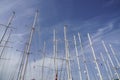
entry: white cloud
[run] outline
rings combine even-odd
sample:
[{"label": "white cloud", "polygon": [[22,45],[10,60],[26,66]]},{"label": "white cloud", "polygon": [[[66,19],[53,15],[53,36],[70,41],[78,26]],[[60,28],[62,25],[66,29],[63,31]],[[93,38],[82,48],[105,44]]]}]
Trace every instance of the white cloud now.
[{"label": "white cloud", "polygon": [[[28,64],[28,69],[27,70],[28,70],[28,73],[26,74],[26,79],[28,80],[28,79],[32,79],[35,78],[37,80],[42,78],[42,66],[44,66],[44,72],[43,72],[44,80],[46,78],[48,79],[49,76],[49,80],[53,80],[55,78],[55,65],[54,65],[54,59],[53,58],[47,58],[48,57],[44,58],[44,65],[43,65],[43,58],[35,61],[31,62]],[[61,67],[62,66],[62,61],[58,59],[57,61],[58,62],[58,70],[60,70]],[[47,75],[48,77],[46,77]],[[64,64],[63,64],[64,65]],[[30,76],[31,75],[31,76]]]},{"label": "white cloud", "polygon": [[106,23],[108,24],[103,27],[104,28],[99,28],[95,34],[93,36],[92,34],[93,42],[96,42],[102,39],[100,38],[103,36],[105,36],[105,34],[113,29],[114,25],[114,23],[113,22],[108,22],[110,23]]}]

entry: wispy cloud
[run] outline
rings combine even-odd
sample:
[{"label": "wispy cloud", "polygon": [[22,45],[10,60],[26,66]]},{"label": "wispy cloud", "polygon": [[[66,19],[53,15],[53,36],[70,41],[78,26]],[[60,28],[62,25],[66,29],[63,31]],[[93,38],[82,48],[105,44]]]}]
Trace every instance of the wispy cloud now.
[{"label": "wispy cloud", "polygon": [[106,36],[104,35],[108,33],[113,29],[114,25],[114,23],[113,22],[109,22],[110,23],[106,23],[108,24],[103,27],[104,28],[99,28],[97,31],[94,35],[92,35],[93,40],[94,38],[94,42],[98,41],[98,38],[99,40],[102,36]]}]

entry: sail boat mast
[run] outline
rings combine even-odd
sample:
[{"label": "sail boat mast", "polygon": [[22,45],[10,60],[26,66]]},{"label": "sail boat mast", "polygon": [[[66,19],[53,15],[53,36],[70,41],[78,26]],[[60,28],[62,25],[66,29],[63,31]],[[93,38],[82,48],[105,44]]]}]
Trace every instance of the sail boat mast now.
[{"label": "sail boat mast", "polygon": [[105,61],[102,53],[100,53],[101,58],[103,62],[103,64],[106,70],[108,78],[110,79],[108,80],[111,80],[112,76],[111,77],[111,72],[109,76],[109,70],[108,69]]},{"label": "sail boat mast", "polygon": [[100,71],[99,66],[97,62],[97,60],[94,49],[92,45],[92,42],[89,34],[88,32],[88,36],[90,47],[91,47],[93,56],[95,61],[96,67],[97,68],[100,79],[101,80],[103,80],[102,75]]},{"label": "sail boat mast", "polygon": [[0,56],[0,60],[1,59],[5,49],[8,42],[10,38],[12,31],[13,30],[11,30],[8,36],[7,40],[6,40],[1,52]]},{"label": "sail boat mast", "polygon": [[32,31],[31,29],[29,40],[27,46],[27,48],[25,52],[26,56],[25,54],[25,60],[23,66],[22,71],[20,75],[20,79],[18,80],[24,80],[24,78],[27,66],[28,62],[29,53],[32,40],[33,35],[35,28],[36,21],[38,16],[38,10],[35,15],[34,21],[32,27]]},{"label": "sail boat mast", "polygon": [[44,73],[44,68],[45,56],[45,52],[46,46],[46,42],[44,42],[43,52],[43,56],[42,69],[42,78],[41,76],[42,79],[40,80],[44,80],[44,75],[43,77]]},{"label": "sail boat mast", "polygon": [[78,35],[80,46],[83,57],[84,63],[85,66],[87,79],[85,80],[90,80],[89,74],[86,62],[86,58],[85,57],[83,48],[82,41],[80,34],[79,32]]},{"label": "sail boat mast", "polygon": [[0,41],[0,45],[1,44],[7,32],[9,27],[10,27],[11,23],[12,22],[15,15],[15,12],[13,12],[13,13],[9,19],[8,24],[7,22],[6,28],[4,32]]},{"label": "sail boat mast", "polygon": [[114,50],[111,44],[109,44],[109,46],[113,54],[114,58],[116,61],[119,67],[120,67],[120,63],[117,58]]},{"label": "sail boat mast", "polygon": [[82,75],[81,71],[79,58],[77,45],[76,38],[74,34],[74,41],[75,49],[77,60],[79,72],[80,80],[82,80]]},{"label": "sail boat mast", "polygon": [[108,67],[110,74],[113,80],[113,76],[112,71],[109,64],[108,60],[107,59],[106,64]]},{"label": "sail boat mast", "polygon": [[67,70],[68,80],[72,80],[71,68],[70,67],[70,62],[69,58],[70,58],[69,54],[68,41],[66,35],[66,26],[64,26],[64,35],[65,43],[65,47],[66,59],[66,66]]},{"label": "sail boat mast", "polygon": [[54,51],[53,49],[54,53],[54,59],[55,71],[55,80],[58,80],[58,76],[57,63],[57,44],[56,35],[56,31],[54,29],[53,34],[53,44],[54,46],[53,47]]},{"label": "sail boat mast", "polygon": [[26,43],[24,50],[24,54],[21,55],[20,65],[19,68],[17,76],[17,80],[19,80],[21,72],[22,71],[25,58],[25,54],[26,56],[25,52],[27,48],[27,44]]},{"label": "sail boat mast", "polygon": [[118,78],[119,79],[120,79],[119,75],[116,69],[111,57],[105,44],[103,40],[102,42],[103,46],[106,52],[111,64],[112,64],[112,67],[115,68],[114,70]]}]

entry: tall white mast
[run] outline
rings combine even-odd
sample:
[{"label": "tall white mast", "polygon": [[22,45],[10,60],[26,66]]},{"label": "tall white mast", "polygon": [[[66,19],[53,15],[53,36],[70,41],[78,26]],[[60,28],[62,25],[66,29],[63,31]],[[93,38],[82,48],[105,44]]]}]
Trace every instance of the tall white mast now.
[{"label": "tall white mast", "polygon": [[38,10],[35,15],[34,21],[32,27],[32,31],[31,29],[29,40],[27,46],[27,48],[25,52],[25,58],[22,70],[20,75],[20,79],[18,80],[24,80],[24,78],[27,66],[28,62],[29,54],[31,44],[33,35],[35,28],[36,21],[38,16]]},{"label": "tall white mast", "polygon": [[112,72],[108,61],[107,59],[106,64],[108,67],[110,73],[112,77],[113,80],[113,77]]},{"label": "tall white mast", "polygon": [[57,44],[56,35],[56,31],[54,29],[53,34],[53,44],[54,46],[53,47],[54,51],[53,49],[54,53],[54,59],[55,71],[55,80],[58,80],[58,76],[57,63]]},{"label": "tall white mast", "polygon": [[44,67],[45,57],[45,53],[46,43],[44,41],[43,53],[43,57],[42,70],[42,75],[41,80],[44,80],[44,75],[43,77],[44,73]]},{"label": "tall white mast", "polygon": [[112,80],[112,76],[110,75],[112,75],[111,71],[109,76],[109,71],[107,67],[107,65],[105,61],[102,53],[100,53],[101,58],[102,60],[107,73],[107,77],[108,75],[109,80]]},{"label": "tall white mast", "polygon": [[111,44],[109,44],[109,46],[113,54],[113,56],[119,67],[120,67],[120,63],[117,58],[114,50]]},{"label": "tall white mast", "polygon": [[67,70],[68,80],[72,80],[71,68],[70,67],[70,62],[69,57],[70,59],[69,52],[68,41],[66,35],[66,26],[64,26],[64,35],[65,43],[65,47],[66,59],[66,66]]},{"label": "tall white mast", "polygon": [[24,49],[24,53],[23,51],[24,55],[23,53],[21,56],[20,64],[17,76],[17,80],[21,79],[20,78],[21,73],[22,71],[25,58],[26,52],[25,54],[27,47],[27,42]]},{"label": "tall white mast", "polygon": [[77,45],[76,38],[74,34],[74,41],[75,49],[77,60],[78,65],[79,73],[80,80],[82,80],[82,75],[81,71],[79,58]]},{"label": "tall white mast", "polygon": [[100,79],[101,80],[103,80],[102,75],[100,71],[99,66],[97,62],[97,60],[94,49],[92,45],[92,42],[89,34],[88,32],[88,36],[90,47],[91,47],[93,56],[95,61],[96,67],[97,68]]},{"label": "tall white mast", "polygon": [[89,74],[86,62],[86,58],[85,57],[83,48],[82,41],[80,34],[79,32],[78,35],[80,46],[83,58],[84,62],[84,64],[86,72],[87,79],[85,80],[90,80]]},{"label": "tall white mast", "polygon": [[5,25],[6,28],[4,32],[0,41],[0,45],[1,44],[9,28],[11,24],[11,22],[12,22],[15,15],[15,12],[13,12],[13,13],[9,19],[9,20],[6,26]]},{"label": "tall white mast", "polygon": [[116,69],[115,70],[115,66],[110,55],[106,46],[103,40],[102,43],[105,50],[110,61],[112,65],[112,67],[113,67],[116,74],[118,78],[119,79],[120,79],[119,75]]}]

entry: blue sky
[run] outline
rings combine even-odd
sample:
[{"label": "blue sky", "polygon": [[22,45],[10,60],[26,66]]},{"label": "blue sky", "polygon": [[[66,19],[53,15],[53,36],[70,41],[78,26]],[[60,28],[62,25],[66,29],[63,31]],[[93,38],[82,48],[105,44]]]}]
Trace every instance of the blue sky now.
[{"label": "blue sky", "polygon": [[[13,65],[10,67],[16,67],[17,61],[20,54],[14,54],[16,53],[15,49],[22,50],[23,50],[24,43],[26,42],[31,26],[33,21],[34,15],[36,10],[39,10],[39,15],[37,23],[36,31],[37,31],[39,28],[40,32],[39,36],[37,32],[36,32],[33,41],[33,45],[31,49],[34,49],[35,52],[39,51],[38,50],[43,48],[43,41],[46,41],[49,56],[52,56],[51,48],[52,49],[51,44],[52,46],[53,29],[56,29],[57,33],[57,38],[61,40],[60,44],[59,42],[60,47],[58,48],[62,49],[63,45],[62,41],[64,36],[63,35],[63,31],[64,25],[68,25],[67,30],[67,35],[69,40],[72,41],[73,39],[73,34],[77,36],[77,33],[80,32],[83,40],[83,44],[85,49],[88,49],[88,42],[87,33],[91,33],[90,34],[94,43],[94,48],[95,46],[96,53],[103,49],[101,45],[101,40],[104,40],[106,44],[107,44],[111,43],[115,49],[116,53],[119,53],[120,41],[120,36],[119,38],[120,30],[120,1],[118,0],[1,0],[0,3],[0,24],[6,24],[13,10],[14,12],[15,10],[16,14],[14,20],[11,25],[16,28],[13,32],[11,39],[11,41],[15,42],[15,43],[11,45],[14,47],[14,49],[9,51],[12,53],[12,57],[13,61],[16,60],[13,64],[12,60],[9,65]],[[36,64],[31,61],[30,65],[33,66],[39,64],[37,63],[42,63],[42,58],[40,58],[36,55],[34,55],[36,59]],[[85,55],[91,58],[91,54],[87,54],[92,52],[89,51],[91,50],[86,50],[86,54]],[[74,51],[71,46],[71,56],[75,56]],[[63,52],[65,51],[61,51],[59,55],[59,56],[63,56]],[[32,71],[33,75],[39,73],[31,70]],[[10,73],[9,71],[5,71],[6,75]],[[2,30],[5,30],[1,28],[0,33],[2,36]],[[46,67],[51,62],[46,62]],[[78,80],[79,79],[78,75],[76,75],[77,77],[74,79]],[[28,75],[31,79],[35,76],[30,77],[29,73]],[[73,46],[73,42],[71,42],[70,45]],[[46,58],[46,60],[51,60],[48,58]],[[116,55],[120,56],[120,53]],[[8,58],[9,56],[11,54],[8,54]],[[33,59],[31,56],[29,58]],[[29,66],[28,71],[30,68]],[[61,66],[61,64],[58,65]],[[2,78],[2,79],[6,80],[3,78]],[[11,72],[13,71],[12,69]]]}]

